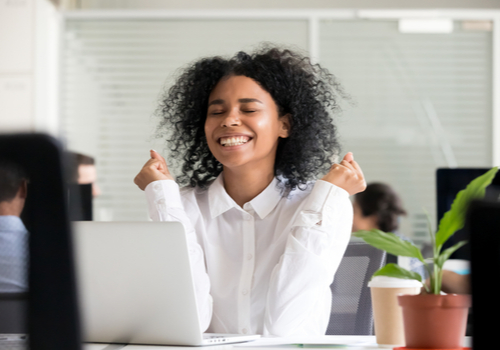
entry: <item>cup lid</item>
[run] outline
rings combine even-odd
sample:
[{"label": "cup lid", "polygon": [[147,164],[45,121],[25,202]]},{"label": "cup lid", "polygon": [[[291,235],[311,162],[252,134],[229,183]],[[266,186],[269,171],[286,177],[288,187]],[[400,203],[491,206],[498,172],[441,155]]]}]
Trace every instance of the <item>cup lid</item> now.
[{"label": "cup lid", "polygon": [[389,288],[405,288],[422,287],[422,283],[416,280],[410,279],[403,279],[391,277],[383,276],[374,276],[368,284],[368,287]]}]

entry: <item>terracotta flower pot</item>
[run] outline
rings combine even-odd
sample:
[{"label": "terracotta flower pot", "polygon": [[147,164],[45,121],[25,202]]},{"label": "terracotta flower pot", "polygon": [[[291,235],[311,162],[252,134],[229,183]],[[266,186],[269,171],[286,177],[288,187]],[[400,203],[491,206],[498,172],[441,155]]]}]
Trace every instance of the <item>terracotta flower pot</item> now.
[{"label": "terracotta flower pot", "polygon": [[468,309],[471,305],[471,295],[448,294],[446,295],[422,294],[418,295],[402,295],[398,296],[399,305],[402,307],[405,333],[406,347],[410,349],[457,349],[462,348],[463,337],[465,337]]}]

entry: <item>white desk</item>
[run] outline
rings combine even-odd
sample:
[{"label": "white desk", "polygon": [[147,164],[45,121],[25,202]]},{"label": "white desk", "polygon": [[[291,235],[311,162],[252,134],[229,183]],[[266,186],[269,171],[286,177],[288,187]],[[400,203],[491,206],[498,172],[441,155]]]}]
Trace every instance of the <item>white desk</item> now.
[{"label": "white desk", "polygon": [[[298,343],[306,343],[314,341],[314,343],[323,342],[333,344],[350,344],[345,347],[341,346],[333,346],[320,345],[304,346],[305,349],[317,350],[331,348],[345,348],[349,350],[358,350],[377,349],[381,348],[376,343],[375,336],[325,336],[320,338],[304,339],[301,341],[295,338],[287,343],[293,342],[293,344],[271,345],[267,341],[267,337],[253,342],[225,345],[219,345],[199,347],[195,347],[196,349],[215,350],[276,350],[285,349],[294,350],[301,349],[301,346],[295,345]],[[127,345],[125,346],[117,344],[85,344],[82,350],[155,350],[159,349],[180,350],[185,350],[189,348],[184,346],[159,346],[137,345]],[[464,346],[471,347],[471,337],[464,337]],[[272,338],[278,341],[283,340],[283,344],[288,339],[282,338]]]}]

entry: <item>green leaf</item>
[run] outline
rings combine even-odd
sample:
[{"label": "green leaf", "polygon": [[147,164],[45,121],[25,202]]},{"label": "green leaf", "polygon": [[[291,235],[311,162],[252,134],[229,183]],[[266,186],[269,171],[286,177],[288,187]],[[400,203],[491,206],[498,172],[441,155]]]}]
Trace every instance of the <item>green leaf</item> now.
[{"label": "green leaf", "polygon": [[467,244],[466,240],[459,242],[451,247],[443,251],[438,257],[435,262],[436,265],[440,268],[442,268],[446,260],[448,260],[451,255],[458,249]]},{"label": "green leaf", "polygon": [[462,228],[464,224],[465,216],[468,206],[471,200],[483,198],[484,196],[486,187],[490,184],[498,171],[498,167],[494,167],[484,174],[471,181],[467,187],[458,193],[449,211],[445,213],[440,222],[438,231],[436,234],[436,245],[439,249],[448,239],[452,235],[458,230]]},{"label": "green leaf", "polygon": [[408,279],[417,280],[422,283],[422,279],[420,274],[405,269],[394,263],[389,263],[374,273],[373,277],[378,276],[383,276],[399,278],[404,279]]},{"label": "green leaf", "polygon": [[404,240],[392,233],[387,233],[373,228],[371,231],[365,231],[363,230],[353,233],[353,235],[362,239],[367,243],[376,248],[381,249],[391,254],[398,256],[404,256],[416,258],[423,262],[424,260],[419,248],[412,243]]}]

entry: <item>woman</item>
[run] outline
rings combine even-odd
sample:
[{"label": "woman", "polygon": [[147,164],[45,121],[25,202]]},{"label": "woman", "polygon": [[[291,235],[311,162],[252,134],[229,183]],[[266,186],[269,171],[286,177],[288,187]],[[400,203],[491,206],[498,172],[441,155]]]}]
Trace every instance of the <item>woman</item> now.
[{"label": "woman", "polygon": [[[347,245],[352,224],[352,209],[348,196],[364,189],[365,183],[362,171],[349,152],[339,164],[330,164],[330,158],[339,152],[336,130],[332,122],[332,114],[339,109],[338,102],[343,93],[334,77],[319,65],[312,65],[306,57],[287,50],[265,48],[251,55],[241,52],[231,59],[216,57],[201,59],[188,67],[165,96],[161,111],[163,119],[161,131],[165,130],[171,151],[169,161],[182,162],[182,172],[175,181],[164,159],[155,151],[135,179],[135,183],[146,192],[152,220],[170,220],[182,222],[187,232],[201,318],[211,333],[253,333],[283,336],[306,334],[321,335],[325,333],[330,313],[331,295],[329,287]],[[177,183],[185,186],[181,191]]]}]

